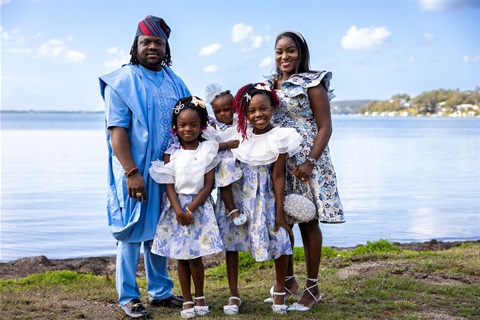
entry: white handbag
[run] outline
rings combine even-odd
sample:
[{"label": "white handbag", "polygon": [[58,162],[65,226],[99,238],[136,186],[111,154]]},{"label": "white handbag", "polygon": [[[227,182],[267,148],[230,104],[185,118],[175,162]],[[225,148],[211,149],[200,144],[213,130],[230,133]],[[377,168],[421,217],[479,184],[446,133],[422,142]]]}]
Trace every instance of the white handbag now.
[{"label": "white handbag", "polygon": [[295,179],[298,184],[298,189],[302,191],[302,193],[291,193],[286,195],[284,199],[284,211],[287,215],[290,218],[296,223],[301,223],[308,222],[316,218],[317,212],[316,207],[314,203],[310,198],[311,196],[311,192],[308,181],[301,181],[296,178]]}]

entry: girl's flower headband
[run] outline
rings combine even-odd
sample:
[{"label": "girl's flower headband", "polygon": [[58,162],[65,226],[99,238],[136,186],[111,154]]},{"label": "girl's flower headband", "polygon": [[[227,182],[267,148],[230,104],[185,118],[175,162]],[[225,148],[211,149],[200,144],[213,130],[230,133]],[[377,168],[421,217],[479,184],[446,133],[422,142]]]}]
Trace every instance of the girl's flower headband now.
[{"label": "girl's flower headband", "polygon": [[[190,103],[196,106],[200,106],[200,107],[205,109],[206,107],[206,105],[204,101],[194,96],[192,96],[192,99]],[[183,109],[187,106],[183,103],[179,103],[173,108],[173,112],[178,115],[182,109]]]},{"label": "girl's flower headband", "polygon": [[[271,92],[271,90],[269,86],[265,83],[257,83],[253,88],[257,90],[266,91]],[[252,99],[252,97],[248,92],[244,94],[244,97],[247,103]]]}]

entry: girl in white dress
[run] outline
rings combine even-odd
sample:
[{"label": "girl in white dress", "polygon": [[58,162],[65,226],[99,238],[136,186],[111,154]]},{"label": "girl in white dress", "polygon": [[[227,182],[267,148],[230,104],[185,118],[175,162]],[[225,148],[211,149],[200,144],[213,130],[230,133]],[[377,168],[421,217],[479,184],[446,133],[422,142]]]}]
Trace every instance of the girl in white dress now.
[{"label": "girl in white dress", "polygon": [[240,137],[237,131],[237,118],[234,114],[232,104],[233,96],[228,89],[223,91],[219,84],[209,84],[206,89],[206,101],[211,105],[215,118],[210,120],[216,131],[216,138],[219,143],[219,156],[221,160],[216,169],[215,184],[217,188],[217,198],[215,206],[218,225],[225,249],[227,276],[230,292],[228,304],[223,307],[225,315],[233,315],[238,313],[241,303],[238,287],[238,267],[239,251],[250,252],[247,229],[244,225],[247,221],[247,217],[242,211],[241,179],[243,174],[238,160],[233,156],[231,149],[237,148],[240,142]]},{"label": "girl in white dress", "polygon": [[216,168],[216,178],[215,183],[219,190],[218,199],[222,201],[227,210],[226,214],[232,219],[235,226],[243,225],[246,221],[246,215],[241,212],[234,204],[231,184],[241,178],[242,174],[237,161],[233,156],[230,150],[238,147],[240,141],[237,132],[237,120],[234,114],[232,106],[233,96],[229,90],[222,91],[220,84],[213,83],[207,86],[206,91],[206,101],[211,105],[215,118],[211,119],[211,124],[216,130],[216,138],[219,143],[219,155],[221,159],[220,163]]},{"label": "girl in white dress", "polygon": [[[165,152],[164,161],[153,161],[149,173],[156,182],[166,184],[166,190],[162,204],[162,209],[152,247],[152,253],[171,258],[178,259],[178,274],[184,301],[181,313],[182,318],[191,318],[208,314],[209,310],[204,297],[204,269],[202,256],[220,252],[224,249],[215,217],[213,200],[211,196],[215,175],[215,167],[219,161],[217,154],[219,144],[215,141],[203,140],[202,135],[202,129],[206,129],[208,122],[208,116],[205,103],[194,95],[179,100],[173,110],[172,129],[174,135],[178,137],[178,141],[174,142]],[[195,298],[192,300],[191,283],[192,277],[195,288]]]},{"label": "girl in white dress", "polygon": [[[272,309],[276,313],[285,313],[288,307],[284,304],[285,288],[285,280],[289,255],[293,254],[289,235],[292,231],[288,224],[283,211],[285,180],[285,163],[287,156],[291,157],[299,151],[302,139],[295,129],[289,128],[275,128],[270,122],[275,108],[278,106],[278,98],[275,92],[263,83],[245,85],[236,94],[233,101],[234,110],[238,116],[238,124],[237,128],[243,139],[238,148],[232,150],[233,155],[240,161],[243,174],[241,190],[242,194],[242,209],[248,218],[246,225],[248,235],[246,246],[257,261],[275,260],[276,283],[270,290],[273,301]],[[247,130],[247,120],[253,129]]]}]

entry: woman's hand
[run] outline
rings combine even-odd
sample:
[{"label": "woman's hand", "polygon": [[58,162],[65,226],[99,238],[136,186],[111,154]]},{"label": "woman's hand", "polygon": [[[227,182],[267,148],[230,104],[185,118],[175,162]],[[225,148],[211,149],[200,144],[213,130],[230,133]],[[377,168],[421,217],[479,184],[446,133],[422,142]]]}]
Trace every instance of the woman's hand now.
[{"label": "woman's hand", "polygon": [[299,179],[303,181],[307,181],[310,179],[314,165],[308,161],[305,162],[295,167],[294,168],[290,173],[292,174]]}]

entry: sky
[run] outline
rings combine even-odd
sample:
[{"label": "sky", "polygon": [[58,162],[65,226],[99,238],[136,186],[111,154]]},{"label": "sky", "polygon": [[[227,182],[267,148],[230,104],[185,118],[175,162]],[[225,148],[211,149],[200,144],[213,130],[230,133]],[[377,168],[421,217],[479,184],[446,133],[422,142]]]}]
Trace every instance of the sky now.
[{"label": "sky", "polygon": [[438,89],[473,90],[480,86],[480,0],[374,0],[272,1],[268,0],[246,1],[111,1],[107,0],[57,1],[0,0],[1,66],[1,110],[68,111],[101,111],[105,109],[100,94],[98,77],[119,68],[130,60],[129,53],[139,21],[149,14],[163,17],[172,30],[169,41],[172,53],[173,69],[184,81],[194,95],[204,98],[206,85],[217,83],[234,93],[242,86],[248,83],[261,81],[275,70],[274,43],[277,34],[285,29],[296,30],[303,34],[309,46],[312,70],[332,70],[333,76],[331,83],[337,101],[364,99],[386,100],[399,93],[406,93],[412,98],[424,92]]}]

